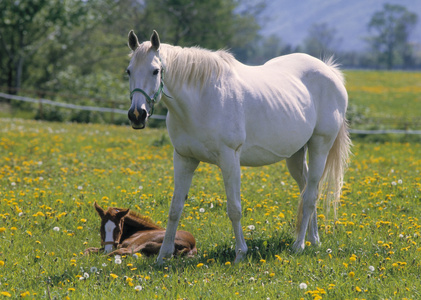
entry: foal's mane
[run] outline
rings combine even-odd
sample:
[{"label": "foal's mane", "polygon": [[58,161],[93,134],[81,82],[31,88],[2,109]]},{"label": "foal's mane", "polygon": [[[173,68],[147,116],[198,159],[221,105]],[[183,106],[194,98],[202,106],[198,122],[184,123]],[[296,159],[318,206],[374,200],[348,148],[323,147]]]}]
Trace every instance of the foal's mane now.
[{"label": "foal's mane", "polygon": [[[229,52],[225,50],[220,50],[214,51],[198,47],[184,48],[178,46],[174,46],[166,44],[161,44],[159,51],[165,65],[166,72],[171,74],[171,80],[178,84],[186,83],[190,85],[197,82],[202,86],[214,76],[218,78],[226,71],[231,69],[236,61],[233,55]],[[151,42],[143,42],[136,50],[133,55],[134,55],[136,60],[141,60],[151,49]]]},{"label": "foal's mane", "polygon": [[125,216],[124,220],[124,224],[130,226],[130,227],[139,228],[160,229],[164,229],[158,225],[150,218],[139,213],[130,210],[128,214]]}]

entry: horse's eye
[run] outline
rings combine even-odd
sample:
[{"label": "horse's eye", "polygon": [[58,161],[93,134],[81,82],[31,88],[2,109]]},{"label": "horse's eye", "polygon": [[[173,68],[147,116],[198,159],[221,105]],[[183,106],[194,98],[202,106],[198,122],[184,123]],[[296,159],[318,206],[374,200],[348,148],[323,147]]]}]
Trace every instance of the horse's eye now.
[{"label": "horse's eye", "polygon": [[160,70],[159,69],[155,69],[153,73],[153,75],[157,75],[158,74]]},{"label": "horse's eye", "polygon": [[126,72],[128,75],[129,77],[130,75],[130,70],[128,69],[127,68]]}]

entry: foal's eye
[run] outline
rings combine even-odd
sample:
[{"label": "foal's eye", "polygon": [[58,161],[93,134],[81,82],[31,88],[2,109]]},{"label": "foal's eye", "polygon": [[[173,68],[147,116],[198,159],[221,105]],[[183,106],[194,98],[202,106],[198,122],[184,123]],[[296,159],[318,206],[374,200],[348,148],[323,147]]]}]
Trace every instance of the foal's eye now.
[{"label": "foal's eye", "polygon": [[153,73],[153,75],[157,75],[159,73],[159,69],[155,69]]},{"label": "foal's eye", "polygon": [[129,77],[130,75],[130,70],[128,69],[127,68],[126,72],[128,75]]}]

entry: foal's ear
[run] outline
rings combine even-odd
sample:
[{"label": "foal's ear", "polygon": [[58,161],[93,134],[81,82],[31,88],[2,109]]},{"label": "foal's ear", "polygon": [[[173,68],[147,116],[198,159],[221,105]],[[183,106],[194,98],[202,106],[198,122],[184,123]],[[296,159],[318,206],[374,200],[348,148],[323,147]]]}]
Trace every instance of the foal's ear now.
[{"label": "foal's ear", "polygon": [[152,33],[151,39],[152,47],[156,50],[154,51],[158,51],[160,46],[160,41],[158,33],[154,30],[153,31],[153,35]]},{"label": "foal's ear", "polygon": [[118,212],[116,215],[117,219],[121,219],[123,218],[129,213],[130,209],[126,209],[128,210],[123,210]]},{"label": "foal's ear", "polygon": [[104,210],[96,203],[96,202],[95,200],[94,205],[96,210],[100,217],[103,218],[105,214]]},{"label": "foal's ear", "polygon": [[138,38],[137,37],[133,30],[132,29],[129,33],[128,38],[128,42],[129,48],[133,51],[135,51],[139,46]]}]

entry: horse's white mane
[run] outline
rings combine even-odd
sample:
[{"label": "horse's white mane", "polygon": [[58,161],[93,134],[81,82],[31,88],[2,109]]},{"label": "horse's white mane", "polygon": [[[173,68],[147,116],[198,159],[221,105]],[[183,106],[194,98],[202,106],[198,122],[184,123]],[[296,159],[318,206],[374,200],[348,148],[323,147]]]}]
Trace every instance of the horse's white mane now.
[{"label": "horse's white mane", "polygon": [[[159,52],[165,66],[166,72],[171,74],[171,80],[174,80],[174,83],[184,83],[191,84],[194,82],[200,82],[201,86],[213,76],[218,79],[223,72],[230,69],[236,61],[232,54],[225,50],[221,50],[213,51],[199,47],[183,48],[178,46],[174,46],[166,44],[161,44]],[[141,59],[151,48],[151,42],[143,42],[134,53],[136,59]]]}]

